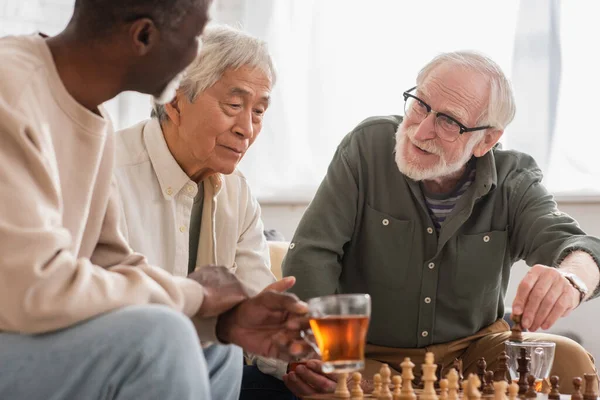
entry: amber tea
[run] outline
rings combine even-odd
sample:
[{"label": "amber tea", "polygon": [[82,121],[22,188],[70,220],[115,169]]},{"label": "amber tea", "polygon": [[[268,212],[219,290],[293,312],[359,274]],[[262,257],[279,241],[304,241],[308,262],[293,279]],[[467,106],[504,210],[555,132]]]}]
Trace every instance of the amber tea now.
[{"label": "amber tea", "polygon": [[351,360],[364,361],[364,350],[369,320],[368,316],[353,316],[330,316],[319,318],[311,319],[310,324],[321,354],[322,360],[326,362],[346,361]]}]

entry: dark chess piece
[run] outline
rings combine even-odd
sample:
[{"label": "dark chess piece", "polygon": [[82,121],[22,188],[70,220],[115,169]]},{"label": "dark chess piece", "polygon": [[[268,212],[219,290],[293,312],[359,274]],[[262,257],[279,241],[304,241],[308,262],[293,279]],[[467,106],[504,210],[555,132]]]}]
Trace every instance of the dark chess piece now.
[{"label": "dark chess piece", "polygon": [[527,378],[528,382],[528,388],[525,394],[526,399],[527,398],[537,398],[537,394],[535,386],[536,386],[536,380],[535,376],[531,375],[530,374]]},{"label": "dark chess piece", "polygon": [[583,400],[597,400],[598,395],[597,376],[596,374],[590,374],[584,373],[585,384],[585,388],[583,396]]},{"label": "dark chess piece", "polygon": [[444,377],[443,373],[442,375],[443,369],[443,364],[439,363],[437,363],[437,367],[435,372],[437,380],[434,383],[434,388],[436,389],[440,389],[440,382]]},{"label": "dark chess piece", "polygon": [[518,366],[517,372],[519,373],[518,386],[519,384],[519,390],[518,395],[525,395],[529,386],[527,381],[527,377],[530,371],[530,362],[531,358],[527,354],[527,350],[525,347],[521,347],[519,356],[517,360]]},{"label": "dark chess piece", "polygon": [[559,386],[560,388],[559,381],[559,377],[555,375],[550,377],[551,390],[549,394],[548,395],[548,399],[551,400],[560,400],[560,395]]},{"label": "dark chess piece", "polygon": [[522,332],[523,330],[521,325],[521,321],[522,315],[519,315],[511,314],[511,318],[513,322],[513,326],[511,329],[511,335],[509,339],[510,341],[517,342],[521,342],[523,341]]},{"label": "dark chess piece", "polygon": [[463,370],[463,364],[462,359],[456,358],[453,362],[453,367],[456,371],[458,375],[458,378],[459,390],[462,390],[462,383],[464,379]]},{"label": "dark chess piece", "polygon": [[480,357],[482,358],[479,358],[476,364],[477,371],[477,375],[482,383],[482,386],[485,381],[485,379],[487,364],[484,357]]},{"label": "dark chess piece", "polygon": [[485,377],[485,381],[484,379],[485,384],[483,387],[482,395],[493,395],[495,394],[495,390],[493,385],[494,379],[494,372],[490,370],[485,372]]},{"label": "dark chess piece", "polygon": [[498,363],[498,367],[494,373],[494,381],[501,381],[503,380],[509,383],[511,382],[509,374],[509,367],[508,362],[510,358],[504,350],[497,358]]},{"label": "dark chess piece", "polygon": [[573,378],[573,385],[574,389],[573,393],[571,397],[571,400],[583,400],[583,397],[581,391],[582,380],[580,377],[577,377]]}]

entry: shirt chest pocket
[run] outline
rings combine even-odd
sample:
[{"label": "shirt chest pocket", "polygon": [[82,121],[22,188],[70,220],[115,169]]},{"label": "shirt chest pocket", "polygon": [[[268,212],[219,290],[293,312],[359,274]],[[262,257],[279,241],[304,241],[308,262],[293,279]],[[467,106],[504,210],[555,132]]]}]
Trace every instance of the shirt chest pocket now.
[{"label": "shirt chest pocket", "polygon": [[374,209],[367,205],[364,212],[362,228],[358,237],[358,246],[361,250],[359,257],[360,267],[363,271],[363,275],[368,285],[375,284],[395,288],[399,288],[403,286],[406,280],[406,275],[409,267],[414,236],[414,226],[413,221],[396,219],[385,213]]},{"label": "shirt chest pocket", "polygon": [[471,235],[460,235],[457,239],[457,259],[455,265],[456,270],[453,278],[455,294],[459,297],[466,298],[476,301],[487,293],[499,291],[502,281],[502,274],[506,255],[507,237],[507,231],[492,231],[490,232]]}]

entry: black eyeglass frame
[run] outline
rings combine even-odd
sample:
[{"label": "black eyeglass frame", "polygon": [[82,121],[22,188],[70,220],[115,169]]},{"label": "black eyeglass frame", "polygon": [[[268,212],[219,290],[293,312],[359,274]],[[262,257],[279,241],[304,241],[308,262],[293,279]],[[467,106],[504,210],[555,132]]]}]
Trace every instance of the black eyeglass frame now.
[{"label": "black eyeglass frame", "polygon": [[459,134],[463,134],[465,132],[472,132],[491,128],[493,127],[488,125],[486,126],[482,126],[470,128],[467,127],[454,118],[445,113],[435,111],[425,102],[421,99],[409,93],[414,90],[418,87],[416,86],[404,92],[403,95],[405,104],[409,97],[410,97],[416,100],[426,107],[428,114],[433,111],[437,119],[437,115],[441,115],[456,123],[460,129]]}]

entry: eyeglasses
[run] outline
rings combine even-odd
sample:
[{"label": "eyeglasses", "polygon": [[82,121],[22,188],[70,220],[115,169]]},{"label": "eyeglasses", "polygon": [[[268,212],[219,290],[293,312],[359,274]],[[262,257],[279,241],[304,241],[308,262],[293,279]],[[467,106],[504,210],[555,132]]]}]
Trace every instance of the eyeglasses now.
[{"label": "eyeglasses", "polygon": [[454,118],[444,113],[434,111],[426,102],[409,93],[417,88],[416,86],[403,93],[405,103],[404,112],[405,117],[413,119],[415,122],[420,123],[427,118],[430,113],[433,113],[435,117],[435,127],[437,135],[442,139],[446,141],[452,142],[456,141],[459,136],[465,132],[472,132],[492,128],[490,125],[471,128],[468,128]]}]

